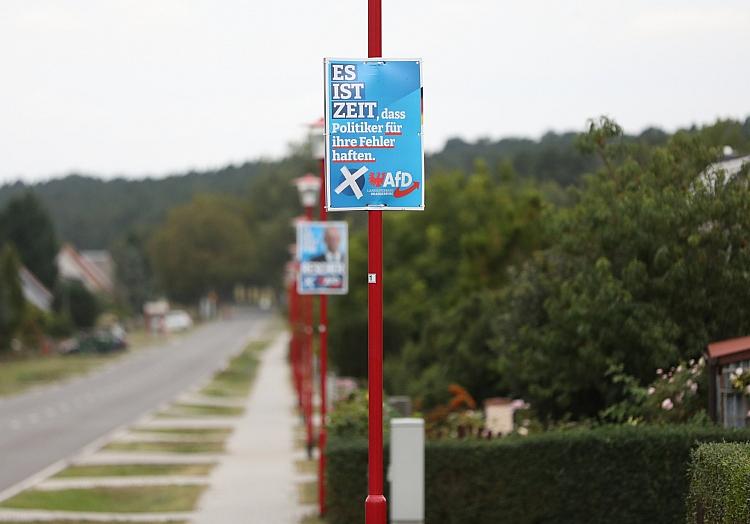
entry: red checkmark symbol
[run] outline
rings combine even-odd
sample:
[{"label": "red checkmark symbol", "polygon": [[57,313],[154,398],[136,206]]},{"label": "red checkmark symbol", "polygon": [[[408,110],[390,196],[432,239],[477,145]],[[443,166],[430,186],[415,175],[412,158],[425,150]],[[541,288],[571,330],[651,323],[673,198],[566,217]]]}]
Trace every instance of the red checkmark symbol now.
[{"label": "red checkmark symbol", "polygon": [[404,189],[400,188],[395,188],[393,195],[396,198],[400,198],[405,196],[409,194],[415,190],[419,188],[420,184],[415,180],[412,185]]}]

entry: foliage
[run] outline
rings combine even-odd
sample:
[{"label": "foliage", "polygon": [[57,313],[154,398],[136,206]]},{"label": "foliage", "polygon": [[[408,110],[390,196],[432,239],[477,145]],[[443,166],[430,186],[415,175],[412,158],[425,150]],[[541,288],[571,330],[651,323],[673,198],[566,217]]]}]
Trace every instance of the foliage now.
[{"label": "foliage", "polygon": [[93,327],[100,312],[100,306],[96,296],[86,289],[80,281],[76,280],[61,280],[58,284],[55,289],[53,308],[64,319],[55,327],[64,331],[65,327],[65,318],[69,319],[73,326],[80,329],[87,329]]},{"label": "foliage", "polygon": [[21,327],[26,313],[26,306],[22,291],[19,274],[20,264],[17,253],[13,247],[5,244],[0,251],[0,352],[11,348],[11,342]]},{"label": "foliage", "polygon": [[613,367],[609,375],[614,383],[622,385],[624,400],[608,407],[599,415],[602,419],[614,422],[624,422],[635,424],[643,422],[658,423],[673,423],[698,422],[707,420],[706,408],[708,401],[707,394],[708,382],[705,367],[705,361],[702,357],[697,360],[693,359],[688,362],[682,362],[668,370],[657,369],[656,378],[648,387],[641,386],[636,379],[622,372],[622,365]]},{"label": "foliage", "polygon": [[[545,522],[576,523],[639,524],[645,522],[684,523],[688,478],[687,474],[691,451],[699,442],[742,441],[750,439],[750,431],[684,426],[654,427],[609,426],[590,430],[555,431],[527,437],[511,437],[488,441],[472,439],[460,440],[428,441],[425,452],[426,506],[425,521],[446,524],[493,524],[499,521],[526,524]],[[329,524],[347,524],[362,520],[362,501],[366,493],[367,446],[364,440],[332,439],[328,449],[327,503]]]},{"label": "foliage", "polygon": [[210,291],[227,293],[235,283],[246,281],[250,272],[249,267],[253,260],[253,240],[241,213],[240,202],[228,197],[207,195],[197,197],[190,203],[170,210],[166,223],[154,233],[149,246],[155,272],[164,288],[170,296],[183,301],[194,301]]},{"label": "foliage", "polygon": [[491,345],[497,353],[498,386],[530,401],[543,417],[560,418],[569,413],[578,418],[591,416],[622,399],[622,386],[604,378],[615,366],[642,385],[649,382],[655,369],[666,367],[669,363],[698,357],[708,342],[737,336],[750,330],[750,319],[743,313],[750,276],[746,269],[750,260],[747,232],[750,228],[750,201],[746,172],[711,186],[700,183],[699,175],[717,156],[698,136],[678,133],[663,147],[643,148],[624,143],[617,125],[604,118],[583,139],[583,146],[600,154],[604,168],[586,180],[575,205],[550,215],[548,234],[555,242],[524,264],[502,296],[505,301],[496,313]]},{"label": "foliage", "polygon": [[146,234],[142,232],[130,231],[113,243],[111,253],[114,262],[116,274],[116,291],[119,298],[133,313],[141,313],[143,304],[154,296],[155,286],[153,272],[148,256],[146,242],[147,244]]},{"label": "foliage", "polygon": [[[384,318],[386,386],[393,394],[423,394],[431,405],[446,400],[447,386],[454,382],[469,385],[473,395],[478,389],[481,395],[493,390],[495,378],[490,374],[492,355],[480,349],[485,343],[486,325],[476,321],[493,297],[484,290],[493,289],[508,281],[504,267],[522,261],[528,252],[537,247],[543,203],[540,192],[508,176],[503,180],[497,179],[481,165],[470,177],[457,173],[432,175],[429,184],[430,204],[424,212],[389,214],[384,219],[384,299],[387,304]],[[333,361],[341,374],[362,376],[366,375],[366,353],[352,350],[366,340],[366,287],[352,285],[349,294],[332,303],[332,317],[338,321],[331,325],[331,352]],[[365,281],[366,265],[366,238],[364,232],[355,233],[350,244],[351,282]]]},{"label": "foliage", "polygon": [[[338,401],[331,413],[327,425],[328,431],[332,438],[363,438],[367,436],[369,415],[368,408],[368,396],[366,390],[356,390],[349,398]],[[388,428],[390,419],[395,415],[392,409],[387,403],[383,404],[384,428]]]},{"label": "foliage", "polygon": [[57,267],[55,261],[58,249],[58,244],[55,231],[50,216],[38,198],[30,191],[26,191],[11,199],[0,213],[0,244],[9,243],[14,245],[19,255],[21,262],[49,289],[53,288],[57,275]]},{"label": "foliage", "polygon": [[748,443],[707,443],[701,445],[692,451],[689,471],[690,487],[687,503],[687,523],[731,524],[750,521],[750,450]]}]

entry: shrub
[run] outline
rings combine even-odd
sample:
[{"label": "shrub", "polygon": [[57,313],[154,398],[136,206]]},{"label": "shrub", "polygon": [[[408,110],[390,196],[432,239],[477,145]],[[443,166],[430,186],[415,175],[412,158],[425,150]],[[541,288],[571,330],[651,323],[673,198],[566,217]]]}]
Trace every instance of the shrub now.
[{"label": "shrub", "polygon": [[[428,442],[426,446],[426,522],[442,524],[494,524],[498,522],[511,522],[515,524],[578,523],[639,524],[645,522],[684,523],[688,478],[687,473],[691,450],[700,442],[750,440],[750,431],[690,426],[609,426],[588,430],[555,431],[527,437],[511,437],[489,441],[472,439]],[[366,494],[367,444],[361,440],[344,441],[333,439],[328,448],[328,524],[348,524],[362,520],[364,499]]]},{"label": "shrub", "polygon": [[707,443],[699,446],[692,452],[690,470],[690,486],[687,517],[688,523],[732,524],[742,522],[750,522],[750,445],[737,443]]}]

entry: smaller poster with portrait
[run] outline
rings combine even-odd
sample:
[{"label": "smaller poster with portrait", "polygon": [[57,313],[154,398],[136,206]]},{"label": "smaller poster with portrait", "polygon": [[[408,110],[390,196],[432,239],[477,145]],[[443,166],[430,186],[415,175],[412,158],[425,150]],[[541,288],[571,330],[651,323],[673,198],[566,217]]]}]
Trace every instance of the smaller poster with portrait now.
[{"label": "smaller poster with portrait", "polygon": [[306,221],[297,223],[297,259],[299,266],[297,288],[299,294],[308,295],[339,295],[348,293],[348,224],[343,221],[331,221],[325,222]]}]

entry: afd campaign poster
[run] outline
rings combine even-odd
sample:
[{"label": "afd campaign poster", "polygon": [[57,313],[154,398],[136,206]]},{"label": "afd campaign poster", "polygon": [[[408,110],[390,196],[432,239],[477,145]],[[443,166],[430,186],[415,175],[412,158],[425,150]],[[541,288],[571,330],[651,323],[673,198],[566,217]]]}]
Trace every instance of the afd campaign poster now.
[{"label": "afd campaign poster", "polygon": [[330,221],[324,222],[305,221],[297,223],[297,259],[299,263],[298,280],[298,294],[316,295],[329,294],[333,295],[346,294],[348,290],[348,227],[345,221]]},{"label": "afd campaign poster", "polygon": [[325,63],[326,196],[328,209],[332,211],[365,210],[422,210],[424,206],[424,163],[422,121],[422,90],[421,59],[338,59],[326,58]]}]

